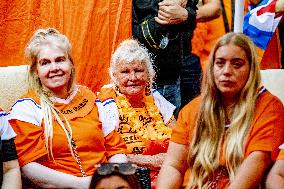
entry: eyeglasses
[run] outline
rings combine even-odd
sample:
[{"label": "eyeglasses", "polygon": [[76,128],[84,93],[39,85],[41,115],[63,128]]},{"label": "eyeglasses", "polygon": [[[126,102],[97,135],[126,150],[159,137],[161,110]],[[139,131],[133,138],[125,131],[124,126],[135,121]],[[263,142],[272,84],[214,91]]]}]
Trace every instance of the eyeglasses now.
[{"label": "eyeglasses", "polygon": [[97,169],[97,173],[100,175],[108,175],[112,173],[120,173],[124,175],[131,175],[135,174],[136,171],[138,167],[136,164],[130,163],[106,163],[102,164],[96,165],[95,166]]}]

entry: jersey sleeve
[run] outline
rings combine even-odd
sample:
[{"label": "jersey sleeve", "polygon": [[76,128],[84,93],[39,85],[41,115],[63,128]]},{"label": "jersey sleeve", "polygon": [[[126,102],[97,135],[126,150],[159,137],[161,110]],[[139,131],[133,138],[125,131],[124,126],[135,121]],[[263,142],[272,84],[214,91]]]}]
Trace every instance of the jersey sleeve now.
[{"label": "jersey sleeve", "polygon": [[111,133],[106,136],[105,137],[105,142],[106,154],[107,158],[109,158],[114,155],[117,154],[125,154],[127,153],[127,149],[126,145],[124,141],[120,135],[117,131],[112,131]]},{"label": "jersey sleeve", "polygon": [[188,145],[191,140],[192,136],[192,133],[195,127],[196,118],[200,102],[200,98],[198,97],[185,106],[180,112],[176,123],[173,127],[172,135],[171,137],[171,141],[176,143],[181,144]]},{"label": "jersey sleeve", "polygon": [[18,159],[21,167],[31,162],[37,161],[37,160],[46,155],[47,155],[47,151],[45,145],[44,136],[42,127],[37,126],[30,123],[25,122],[16,120],[10,120],[10,122],[12,126],[17,134],[17,136],[15,139],[15,143],[17,152],[19,157]]},{"label": "jersey sleeve", "polygon": [[23,166],[27,164],[38,160],[46,155],[47,155],[47,150],[45,146],[44,131],[42,125],[43,115],[41,107],[34,100],[30,98],[24,98],[18,100],[13,106],[8,116],[9,123],[10,123],[17,135],[15,139],[16,150],[18,154],[18,158],[20,166]]},{"label": "jersey sleeve", "polygon": [[282,103],[278,99],[274,97],[273,99],[263,99],[268,101],[262,105],[264,106],[259,108],[260,111],[256,110],[256,116],[252,124],[252,128],[248,135],[246,151],[244,156],[248,156],[251,152],[256,151],[260,151],[271,152],[271,160],[276,160],[279,152],[279,146],[283,143],[284,133],[284,109]]},{"label": "jersey sleeve", "polygon": [[7,114],[3,111],[2,111],[0,107],[0,132],[1,140],[9,140],[15,137],[16,135],[14,131],[10,125],[8,121]]}]

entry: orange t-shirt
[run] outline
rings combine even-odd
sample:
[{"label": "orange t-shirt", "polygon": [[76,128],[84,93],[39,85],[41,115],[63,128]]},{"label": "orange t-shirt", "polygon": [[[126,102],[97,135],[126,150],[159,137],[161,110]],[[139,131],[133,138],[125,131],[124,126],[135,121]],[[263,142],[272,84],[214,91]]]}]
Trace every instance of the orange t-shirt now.
[{"label": "orange t-shirt", "polygon": [[[53,141],[52,148],[54,159],[48,157],[48,152],[45,145],[43,112],[39,99],[34,92],[30,92],[15,103],[10,111],[9,120],[17,135],[15,142],[19,158],[20,167],[32,162],[36,162],[55,170],[77,176],[82,176],[78,164],[71,154],[65,133],[57,121],[53,120]],[[112,132],[105,137],[103,133],[103,129],[98,117],[98,111],[95,103],[96,95],[85,87],[79,87],[77,91],[66,100],[59,99],[54,102],[54,106],[65,115],[71,126],[72,130],[72,137],[75,142],[82,166],[87,175],[92,175],[96,169],[93,165],[106,162],[108,158],[115,154],[125,153],[126,149],[125,143],[116,131]]]},{"label": "orange t-shirt", "polygon": [[[253,121],[249,131],[247,139],[245,143],[245,158],[251,153],[255,151],[264,151],[271,152],[271,158],[274,162],[276,160],[279,150],[278,148],[283,141],[284,131],[284,108],[280,100],[267,91],[259,95],[256,105],[255,113]],[[182,109],[177,120],[177,124],[173,127],[173,131],[171,141],[180,144],[186,145],[188,146],[191,140],[197,117],[197,113],[200,106],[201,97],[197,97]],[[227,185],[229,181],[227,177],[223,179],[224,180],[220,179],[218,185],[222,184],[222,186]],[[189,177],[189,171],[188,169],[184,179],[184,185],[186,185]],[[225,165],[224,161],[224,157],[220,157],[220,165]]]}]

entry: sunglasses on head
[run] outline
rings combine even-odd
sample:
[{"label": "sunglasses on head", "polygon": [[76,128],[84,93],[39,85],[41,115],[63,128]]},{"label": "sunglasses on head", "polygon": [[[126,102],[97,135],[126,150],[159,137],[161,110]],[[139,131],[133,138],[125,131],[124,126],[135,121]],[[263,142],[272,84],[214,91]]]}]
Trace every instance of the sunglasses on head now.
[{"label": "sunglasses on head", "polygon": [[136,164],[130,163],[103,163],[105,164],[100,164],[95,166],[97,169],[97,173],[100,175],[108,175],[114,173],[120,173],[124,175],[131,175],[135,174],[136,171],[138,167]]}]

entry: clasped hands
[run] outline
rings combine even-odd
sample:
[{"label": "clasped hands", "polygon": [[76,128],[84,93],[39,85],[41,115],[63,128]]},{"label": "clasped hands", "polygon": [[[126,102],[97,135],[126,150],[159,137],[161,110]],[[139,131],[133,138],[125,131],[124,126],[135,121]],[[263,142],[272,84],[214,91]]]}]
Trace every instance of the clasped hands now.
[{"label": "clasped hands", "polygon": [[187,0],[164,0],[157,5],[159,5],[158,16],[154,18],[156,22],[162,25],[172,25],[181,23],[186,21],[188,16],[188,13],[186,9],[185,9],[187,2]]}]

